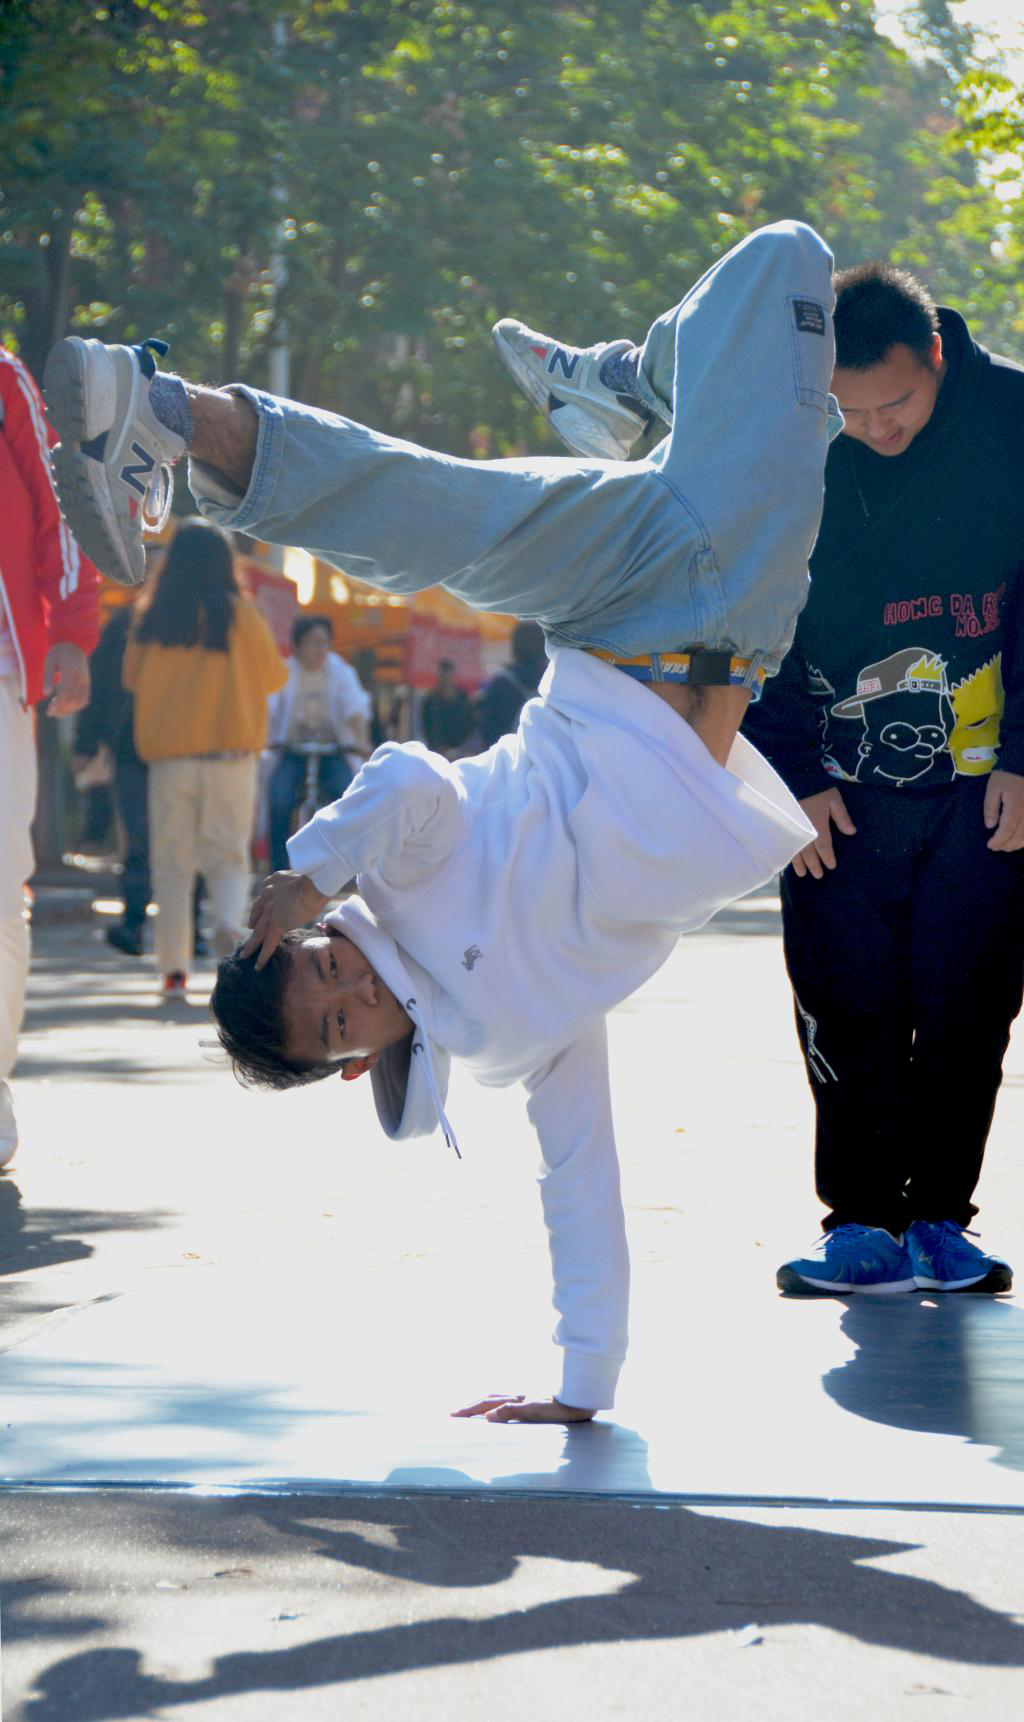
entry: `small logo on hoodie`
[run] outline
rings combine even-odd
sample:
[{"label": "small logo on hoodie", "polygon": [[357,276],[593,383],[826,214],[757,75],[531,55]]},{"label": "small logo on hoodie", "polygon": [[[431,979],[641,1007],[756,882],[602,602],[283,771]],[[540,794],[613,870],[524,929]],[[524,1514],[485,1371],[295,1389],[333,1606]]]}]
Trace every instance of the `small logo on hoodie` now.
[{"label": "small logo on hoodie", "polygon": [[468,971],[472,971],[477,961],[481,959],[483,954],[477,945],[471,945],[464,953],[462,960],[463,967]]}]

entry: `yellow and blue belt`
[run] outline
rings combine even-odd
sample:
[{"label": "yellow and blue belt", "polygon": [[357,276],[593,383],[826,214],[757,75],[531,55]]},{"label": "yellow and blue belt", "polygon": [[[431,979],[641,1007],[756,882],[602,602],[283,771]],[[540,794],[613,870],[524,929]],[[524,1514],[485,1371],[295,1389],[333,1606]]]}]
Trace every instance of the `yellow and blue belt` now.
[{"label": "yellow and blue belt", "polygon": [[711,651],[677,651],[650,653],[626,657],[600,648],[588,647],[588,651],[601,660],[623,671],[634,679],[644,683],[670,682],[694,686],[740,686],[749,688],[755,699],[759,696],[766,674],[758,659]]}]

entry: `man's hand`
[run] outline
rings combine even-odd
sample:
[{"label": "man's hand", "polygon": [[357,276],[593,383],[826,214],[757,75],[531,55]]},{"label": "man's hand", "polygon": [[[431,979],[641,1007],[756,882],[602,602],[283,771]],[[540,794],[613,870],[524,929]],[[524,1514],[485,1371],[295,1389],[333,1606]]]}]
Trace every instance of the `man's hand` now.
[{"label": "man's hand", "polygon": [[80,710],[88,703],[90,691],[90,677],[87,656],[81,648],[68,642],[54,644],[49,650],[44,661],[44,696],[52,696],[47,707],[48,715],[55,717],[70,715]]},{"label": "man's hand", "polygon": [[810,874],[819,880],[824,876],[824,869],[835,870],[836,860],[831,830],[832,823],[842,833],[849,836],[857,832],[838,789],[830,788],[800,801],[801,808],[816,830],[817,835],[814,841],[803,849],[792,861],[794,873],[800,878]]},{"label": "man's hand", "polygon": [[569,1406],[555,1399],[528,1401],[524,1395],[492,1394],[473,1404],[453,1412],[451,1416],[466,1418],[480,1416],[491,1422],[511,1422],[567,1424],[592,1420],[595,1415],[594,1410]]},{"label": "man's hand", "polygon": [[241,951],[243,958],[257,953],[256,968],[261,970],[280,943],[285,932],[308,923],[318,915],[329,899],[318,890],[307,876],[291,871],[278,871],[265,879],[250,911],[249,922],[252,931]]},{"label": "man's hand", "polygon": [[985,826],[994,832],[986,847],[993,851],[1012,852],[1024,848],[1024,775],[996,769],[989,775],[985,793],[983,814]]}]

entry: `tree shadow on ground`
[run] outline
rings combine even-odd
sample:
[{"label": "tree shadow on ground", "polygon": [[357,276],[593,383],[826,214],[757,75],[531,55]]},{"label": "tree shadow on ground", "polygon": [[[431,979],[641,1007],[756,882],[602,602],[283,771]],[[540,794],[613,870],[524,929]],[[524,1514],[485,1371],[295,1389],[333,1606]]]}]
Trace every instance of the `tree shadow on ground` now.
[{"label": "tree shadow on ground", "polygon": [[183,1082],[194,1081],[205,1083],[210,1079],[207,1058],[219,1068],[228,1069],[224,1056],[213,1049],[197,1051],[193,1046],[185,1044],[178,1057],[170,1056],[162,1046],[154,1046],[153,1058],[148,1059],[137,1054],[104,1056],[91,1053],[87,1056],[73,1049],[65,1056],[55,1056],[50,1049],[36,1057],[30,1046],[22,1043],[16,1073],[20,1080],[69,1079],[82,1083],[107,1083],[111,1081],[141,1082],[150,1079],[167,1089],[172,1082],[178,1088]]},{"label": "tree shadow on ground", "polygon": [[[160,1212],[109,1212],[23,1206],[21,1191],[14,1177],[8,1172],[0,1178],[0,1277],[28,1274],[87,1259],[94,1254],[94,1245],[86,1239],[99,1234],[158,1229],[166,1217]],[[22,1299],[17,1307],[5,1306],[0,1314],[0,1331],[12,1321],[22,1322],[28,1315],[55,1307],[51,1301],[27,1301]]]},{"label": "tree shadow on ground", "polygon": [[158,995],[155,985],[152,992],[135,991],[119,997],[92,993],[62,997],[59,1001],[40,1002],[26,1013],[23,1035],[31,1038],[34,1034],[49,1033],[57,1029],[81,1027],[100,1029],[114,1027],[122,1023],[134,1025],[140,1022],[151,1022],[155,1028],[195,1024],[209,1014],[206,994],[165,1000]]},{"label": "tree shadow on ground", "polygon": [[136,1232],[159,1229],[168,1217],[158,1209],[141,1212],[39,1208],[23,1209],[20,1190],[13,1178],[8,1175],[0,1179],[0,1275],[7,1275],[81,1259],[93,1253],[93,1246],[70,1234],[93,1234]]},{"label": "tree shadow on ground", "polygon": [[[13,1436],[1,1461],[10,1487],[31,1489],[46,1486],[123,1489],[131,1486],[187,1489],[195,1485],[197,1468],[202,1476],[244,1477],[258,1466],[260,1447],[300,1425],[327,1419],[333,1424],[367,1415],[314,1404],[297,1406],[286,1390],[263,1382],[214,1385],[202,1378],[166,1383],[158,1367],[143,1361],[101,1362],[58,1354],[54,1357],[9,1348],[3,1370],[4,1397],[13,1410]],[[73,1396],[77,1405],[70,1425],[59,1417],[59,1400]],[[51,1333],[80,1312],[57,1310]],[[117,1292],[90,1300],[86,1307],[121,1301]]]},{"label": "tree shadow on ground", "polygon": [[[128,1646],[85,1651],[53,1662],[38,1678],[23,1713],[28,1722],[101,1722],[167,1713],[174,1707],[253,1694],[290,1694],[410,1671],[463,1665],[569,1646],[664,1641],[740,1629],[754,1619],[764,1628],[818,1625],[872,1646],[977,1666],[1024,1666],[1024,1626],[947,1586],[863,1564],[917,1545],[836,1532],[761,1525],[666,1503],[475,1496],[470,1478],[460,1477],[466,1494],[401,1494],[368,1500],[350,1494],[199,1502],[171,1496],[144,1502],[145,1534],[191,1556],[194,1590],[218,1574],[200,1571],[225,1550],[280,1589],[279,1563],[290,1592],[315,1590],[317,1616],[335,1614],[340,1629],[289,1647],[222,1654],[207,1675],[191,1680],[145,1672],[145,1651]],[[508,1606],[496,1591],[492,1615],[462,1599],[447,1615],[345,1632],[346,1600],[359,1576],[457,1592],[501,1586],[529,1560],[580,1564],[579,1595],[546,1600],[524,1608]],[[566,1445],[609,1438],[607,1425],[567,1433]],[[100,1503],[78,1502],[79,1514],[116,1513],[126,1502]],[[593,1594],[595,1566],[614,1576],[616,1587]],[[439,1488],[457,1491],[460,1473],[438,1473]]]},{"label": "tree shadow on ground", "polygon": [[[188,1028],[206,1031],[212,1041],[214,1034],[205,984],[185,998],[162,999],[155,973],[144,979],[99,966],[84,971],[79,960],[65,965],[51,962],[46,973],[34,970],[14,1075],[29,1080],[71,1076],[81,1080],[98,1081],[152,1077],[176,1080],[194,1073],[205,1079],[204,1059],[191,1038],[166,1032]],[[149,1027],[151,1035],[140,1037],[139,1029]]]},{"label": "tree shadow on ground", "polygon": [[878,1299],[853,1297],[842,1315],[841,1329],[857,1348],[854,1358],[822,1377],[826,1393],[847,1412],[889,1426],[962,1437],[971,1442],[1000,1449],[995,1462],[1024,1471],[1024,1310],[1009,1302],[986,1296],[925,1295]]}]

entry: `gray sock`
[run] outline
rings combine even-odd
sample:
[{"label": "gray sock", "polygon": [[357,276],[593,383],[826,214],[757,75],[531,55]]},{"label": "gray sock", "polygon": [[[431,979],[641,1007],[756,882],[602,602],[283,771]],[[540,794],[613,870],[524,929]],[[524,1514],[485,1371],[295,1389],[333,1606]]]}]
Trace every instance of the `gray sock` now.
[{"label": "gray sock", "polygon": [[181,378],[171,373],[161,373],[154,376],[149,386],[149,401],[154,415],[160,423],[184,440],[186,447],[190,445],[195,432],[195,423],[184,384]]},{"label": "gray sock", "polygon": [[631,397],[631,403],[635,402],[637,413],[647,418],[649,410],[636,391],[636,381],[639,358],[639,349],[633,348],[628,351],[613,353],[602,362],[599,373],[600,381],[618,395]]}]

